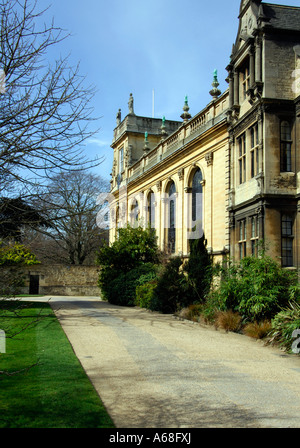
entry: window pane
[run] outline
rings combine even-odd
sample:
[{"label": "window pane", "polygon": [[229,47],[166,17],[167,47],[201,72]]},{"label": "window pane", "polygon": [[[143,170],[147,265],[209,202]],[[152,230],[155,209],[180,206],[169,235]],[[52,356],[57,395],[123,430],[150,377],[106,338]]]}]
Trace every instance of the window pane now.
[{"label": "window pane", "polygon": [[293,266],[293,217],[288,215],[283,215],[282,218],[282,231],[281,229],[282,235],[282,265],[285,267]]},{"label": "window pane", "polygon": [[282,172],[289,172],[292,170],[291,155],[291,125],[287,121],[283,121],[281,124],[281,149],[280,147],[281,154],[281,164],[280,168]]},{"label": "window pane", "polygon": [[254,148],[255,144],[255,130],[253,126],[251,129],[251,148]]},{"label": "window pane", "polygon": [[290,124],[286,121],[285,121],[281,123],[281,140],[284,141],[291,140],[291,128]]},{"label": "window pane", "polygon": [[252,179],[255,175],[255,155],[254,151],[251,151],[251,177]]},{"label": "window pane", "polygon": [[192,221],[194,222],[198,219],[202,219],[202,199],[201,201],[202,186],[201,181],[202,183],[202,174],[200,169],[197,169],[197,170],[194,175],[192,183]]}]

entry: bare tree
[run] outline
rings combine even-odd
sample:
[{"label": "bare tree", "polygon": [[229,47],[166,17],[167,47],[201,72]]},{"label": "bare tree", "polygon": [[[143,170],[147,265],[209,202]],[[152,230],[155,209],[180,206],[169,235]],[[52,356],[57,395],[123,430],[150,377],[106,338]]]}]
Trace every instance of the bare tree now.
[{"label": "bare tree", "polygon": [[[95,132],[89,131],[93,112],[89,102],[95,93],[94,87],[84,87],[85,79],[79,74],[79,66],[69,67],[68,57],[58,59],[51,67],[45,58],[50,47],[57,45],[68,37],[60,28],[55,27],[53,21],[49,26],[42,25],[41,18],[45,11],[37,11],[37,2],[26,0],[0,0],[0,69],[3,75],[0,80],[0,195],[19,184],[23,186],[30,182],[31,187],[39,179],[47,177],[54,172],[63,169],[71,169],[91,163],[83,155],[83,143]],[[99,163],[98,159],[92,163]]]},{"label": "bare tree", "polygon": [[47,230],[31,232],[34,237],[31,242],[25,241],[40,259],[67,264],[93,264],[95,260],[95,251],[100,248],[101,240],[107,238],[108,232],[105,228],[107,224],[104,219],[102,225],[96,220],[99,209],[97,198],[100,193],[109,192],[109,182],[90,172],[83,170],[74,172],[61,172],[53,177],[47,188],[47,192],[40,196],[38,202],[38,208],[43,211],[43,215],[51,227]]}]

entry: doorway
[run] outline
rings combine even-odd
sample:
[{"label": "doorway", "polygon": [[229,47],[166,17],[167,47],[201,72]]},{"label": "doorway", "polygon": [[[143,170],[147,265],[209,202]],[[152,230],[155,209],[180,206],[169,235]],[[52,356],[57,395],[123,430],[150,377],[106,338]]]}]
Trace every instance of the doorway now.
[{"label": "doorway", "polygon": [[35,295],[39,294],[39,275],[30,275],[29,293],[30,294]]}]

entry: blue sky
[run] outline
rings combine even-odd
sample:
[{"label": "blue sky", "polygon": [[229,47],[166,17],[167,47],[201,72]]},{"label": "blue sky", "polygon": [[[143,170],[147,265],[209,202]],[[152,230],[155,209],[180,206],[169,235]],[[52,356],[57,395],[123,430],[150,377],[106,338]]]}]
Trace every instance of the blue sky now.
[{"label": "blue sky", "polygon": [[[226,68],[237,32],[240,0],[221,1],[187,0],[125,0],[52,0],[38,0],[38,9],[51,5],[44,17],[45,22],[54,17],[55,24],[71,33],[70,37],[59,45],[51,56],[71,54],[70,59],[75,66],[79,60],[81,68],[80,73],[86,76],[86,83],[95,85],[97,92],[93,101],[94,115],[100,118],[96,126],[101,128],[99,133],[86,144],[85,152],[90,156],[105,156],[105,160],[96,171],[105,178],[110,179],[113,152],[110,147],[118,109],[122,109],[122,119],[127,115],[129,94],[133,92],[135,113],[142,116],[152,116],[152,101],[154,89],[154,117],[161,118],[164,114],[166,119],[180,120],[185,95],[188,95],[191,115],[198,113],[211,99],[209,92],[213,78],[213,70],[217,68],[221,91],[226,90],[228,85],[225,81],[227,74]],[[300,6],[300,0],[280,0],[281,5]]]}]

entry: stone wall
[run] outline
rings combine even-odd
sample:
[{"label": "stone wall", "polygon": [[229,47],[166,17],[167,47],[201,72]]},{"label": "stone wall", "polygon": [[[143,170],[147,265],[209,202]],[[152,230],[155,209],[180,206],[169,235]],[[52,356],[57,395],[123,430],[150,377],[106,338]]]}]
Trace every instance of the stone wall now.
[{"label": "stone wall", "polygon": [[25,294],[61,295],[72,296],[70,295],[81,296],[99,296],[100,290],[97,284],[100,268],[97,266],[75,266],[53,265],[41,265],[28,266],[24,271],[25,279],[25,286],[22,292]]}]

